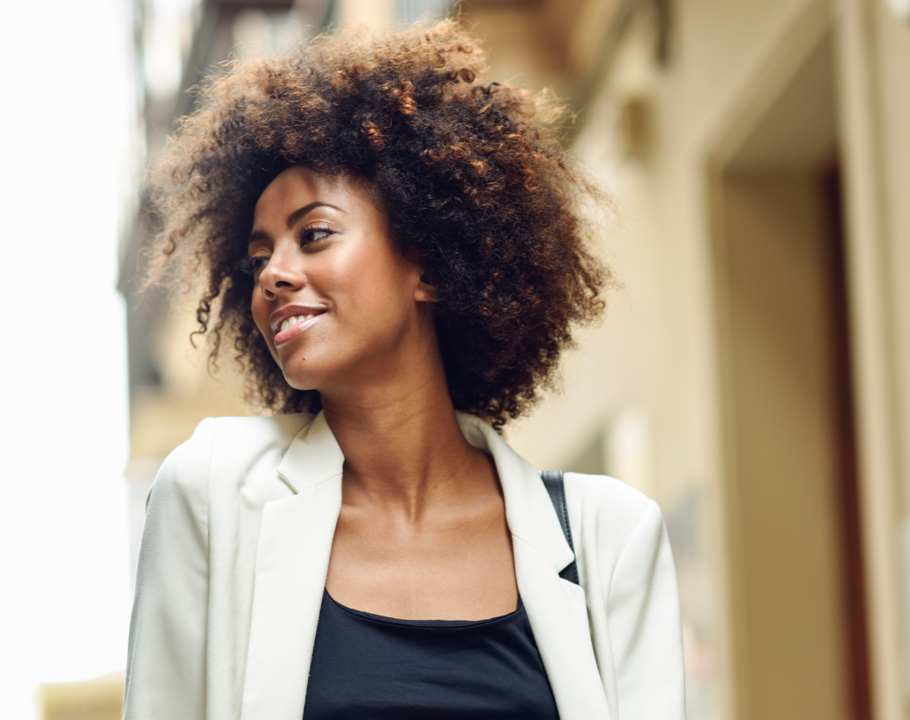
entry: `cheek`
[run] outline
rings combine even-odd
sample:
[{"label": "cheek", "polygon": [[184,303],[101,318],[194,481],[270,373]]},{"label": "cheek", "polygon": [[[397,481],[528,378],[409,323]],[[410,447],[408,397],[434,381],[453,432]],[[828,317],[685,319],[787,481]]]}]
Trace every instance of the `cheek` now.
[{"label": "cheek", "polygon": [[383,247],[383,252],[374,254],[368,258],[360,258],[356,272],[362,280],[362,287],[373,308],[379,310],[386,308],[398,308],[412,304],[415,281],[413,269],[409,263],[386,247]]},{"label": "cheek", "polygon": [[335,298],[339,312],[351,311],[358,314],[369,313],[380,313],[398,305],[398,300],[404,291],[404,279],[402,273],[388,258],[362,253],[352,254],[341,262],[335,263],[322,275],[327,293]]}]

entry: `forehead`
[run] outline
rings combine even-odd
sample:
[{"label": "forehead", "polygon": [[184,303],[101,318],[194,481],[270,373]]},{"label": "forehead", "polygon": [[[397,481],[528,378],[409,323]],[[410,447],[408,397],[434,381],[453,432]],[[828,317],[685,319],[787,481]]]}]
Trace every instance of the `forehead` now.
[{"label": "forehead", "polygon": [[306,166],[298,165],[287,169],[277,176],[266,188],[258,199],[254,214],[254,224],[265,221],[273,214],[288,213],[316,201],[330,204],[345,212],[378,212],[370,198],[365,180],[343,175],[339,176],[330,176],[316,171]]}]

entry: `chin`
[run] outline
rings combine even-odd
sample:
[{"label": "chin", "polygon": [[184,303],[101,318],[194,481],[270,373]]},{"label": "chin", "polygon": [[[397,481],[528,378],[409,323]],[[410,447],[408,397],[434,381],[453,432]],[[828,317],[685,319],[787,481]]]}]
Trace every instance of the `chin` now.
[{"label": "chin", "polygon": [[302,391],[315,390],[317,383],[312,372],[312,361],[308,361],[297,353],[289,353],[289,357],[284,358],[284,363],[276,349],[276,351],[272,353],[276,363],[281,370],[285,380],[291,388]]},{"label": "chin", "polygon": [[301,374],[296,374],[290,375],[285,371],[284,376],[286,381],[291,388],[301,391],[309,391],[318,390],[319,384],[314,378],[308,374],[305,376],[301,377]]}]

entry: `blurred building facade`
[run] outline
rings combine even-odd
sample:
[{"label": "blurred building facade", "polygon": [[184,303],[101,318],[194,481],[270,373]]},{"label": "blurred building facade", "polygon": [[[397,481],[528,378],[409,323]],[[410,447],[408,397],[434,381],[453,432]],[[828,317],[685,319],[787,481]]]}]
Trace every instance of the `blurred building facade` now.
[{"label": "blurred building facade", "polygon": [[[578,110],[573,151],[578,160],[610,186],[617,201],[617,220],[604,230],[600,249],[622,282],[602,326],[585,332],[563,366],[563,388],[506,433],[511,444],[539,467],[612,474],[655,498],[664,510],[681,582],[690,720],[910,719],[910,246],[910,204],[902,199],[910,179],[910,80],[910,23],[901,1],[871,0],[468,0],[459,6],[465,23],[484,39],[495,79],[552,88]],[[198,81],[198,71],[236,52],[252,52],[337,22],[391,23],[444,15],[451,3],[383,0],[148,1],[140,45],[146,61],[146,143],[152,155],[177,116],[192,109],[184,90]],[[206,373],[205,352],[187,350],[193,312],[178,298],[148,295],[130,304],[131,436],[134,527],[141,528],[142,504],[158,462],[207,415],[247,413],[229,366],[214,380]],[[129,296],[147,230],[141,217],[124,254],[123,289]],[[171,39],[171,52],[156,45],[158,32]]]}]

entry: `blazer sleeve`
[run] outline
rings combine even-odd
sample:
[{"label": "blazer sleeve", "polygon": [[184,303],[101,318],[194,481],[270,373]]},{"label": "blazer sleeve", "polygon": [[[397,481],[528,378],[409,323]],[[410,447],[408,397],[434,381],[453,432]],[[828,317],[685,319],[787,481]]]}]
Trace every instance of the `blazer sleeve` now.
[{"label": "blazer sleeve", "polygon": [[214,439],[214,420],[208,419],[200,424],[191,439],[178,448],[165,459],[153,484],[148,500],[139,556],[134,601],[131,617],[123,720],[202,720],[205,716],[206,634],[209,578],[208,567],[208,479],[211,451]]},{"label": "blazer sleeve", "polygon": [[619,720],[685,720],[685,697],[684,666],[677,582],[670,545],[662,515],[657,504],[649,500],[644,512],[617,561],[609,586],[608,614],[616,676]]}]

